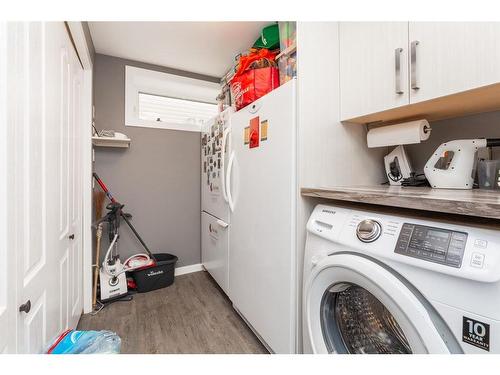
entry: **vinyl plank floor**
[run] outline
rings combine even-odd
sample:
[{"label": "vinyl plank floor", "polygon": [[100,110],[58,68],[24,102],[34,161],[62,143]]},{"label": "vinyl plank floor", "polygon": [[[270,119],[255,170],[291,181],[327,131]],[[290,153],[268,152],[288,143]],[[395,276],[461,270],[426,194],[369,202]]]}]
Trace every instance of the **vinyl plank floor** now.
[{"label": "vinyl plank floor", "polygon": [[135,294],[132,301],[113,303],[94,316],[87,314],[82,316],[78,326],[79,330],[110,330],[116,332],[122,339],[121,353],[141,354],[170,353],[174,354],[191,353],[207,353],[230,354],[234,353],[253,354],[269,353],[233,308],[230,301],[207,272],[197,272],[176,277],[174,284],[166,288],[142,294]]}]

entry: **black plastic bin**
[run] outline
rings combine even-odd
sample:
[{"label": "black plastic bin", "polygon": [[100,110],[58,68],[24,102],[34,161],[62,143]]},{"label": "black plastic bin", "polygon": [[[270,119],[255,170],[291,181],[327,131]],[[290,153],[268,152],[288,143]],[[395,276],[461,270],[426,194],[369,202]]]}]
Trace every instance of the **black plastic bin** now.
[{"label": "black plastic bin", "polygon": [[153,254],[157,261],[157,265],[156,266],[132,272],[132,276],[136,284],[137,292],[142,293],[151,291],[163,288],[173,284],[174,280],[175,265],[178,260],[178,257],[174,255],[166,253]]}]

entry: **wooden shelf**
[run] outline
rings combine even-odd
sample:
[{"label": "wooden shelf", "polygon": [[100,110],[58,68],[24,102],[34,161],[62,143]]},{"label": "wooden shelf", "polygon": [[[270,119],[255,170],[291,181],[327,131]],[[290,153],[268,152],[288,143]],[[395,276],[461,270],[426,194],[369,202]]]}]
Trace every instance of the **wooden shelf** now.
[{"label": "wooden shelf", "polygon": [[500,219],[500,191],[476,189],[469,190],[433,189],[429,187],[410,187],[388,186],[362,186],[319,188],[301,188],[301,194],[305,196],[336,200],[378,205],[413,209],[494,219]]},{"label": "wooden shelf", "polygon": [[97,147],[109,147],[122,148],[126,148],[130,147],[131,139],[127,138],[123,138],[103,137],[93,136],[92,139],[92,144]]},{"label": "wooden shelf", "polygon": [[459,93],[433,99],[413,104],[410,104],[395,108],[350,119],[343,120],[343,122],[356,124],[383,123],[387,124],[425,118],[429,121],[434,121],[493,111],[500,110],[500,83],[478,88]]}]

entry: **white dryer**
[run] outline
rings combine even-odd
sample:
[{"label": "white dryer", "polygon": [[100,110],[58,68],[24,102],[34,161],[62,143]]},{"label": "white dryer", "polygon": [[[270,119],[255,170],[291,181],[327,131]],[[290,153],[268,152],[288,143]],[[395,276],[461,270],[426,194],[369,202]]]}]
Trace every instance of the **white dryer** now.
[{"label": "white dryer", "polygon": [[317,205],[308,222],[304,264],[303,317],[304,353],[500,353],[500,231],[471,224],[463,225],[414,217],[407,217],[321,205]]}]

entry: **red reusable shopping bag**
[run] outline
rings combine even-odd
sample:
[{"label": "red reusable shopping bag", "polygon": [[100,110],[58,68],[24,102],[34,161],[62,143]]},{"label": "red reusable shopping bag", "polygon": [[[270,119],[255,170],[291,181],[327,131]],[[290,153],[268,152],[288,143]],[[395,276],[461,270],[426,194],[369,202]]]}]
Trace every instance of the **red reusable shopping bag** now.
[{"label": "red reusable shopping bag", "polygon": [[277,68],[273,67],[264,67],[266,68],[253,69],[249,70],[232,80],[231,85],[233,92],[236,108],[238,110],[244,107],[258,99],[279,86],[279,73]]},{"label": "red reusable shopping bag", "polygon": [[[235,75],[231,81],[231,88],[237,111],[258,99],[279,86],[279,72],[274,63],[276,54],[264,49],[251,54],[247,56],[241,56],[239,64],[239,68]],[[263,62],[270,66],[255,68],[251,68],[250,65],[256,63],[261,66]]]}]

